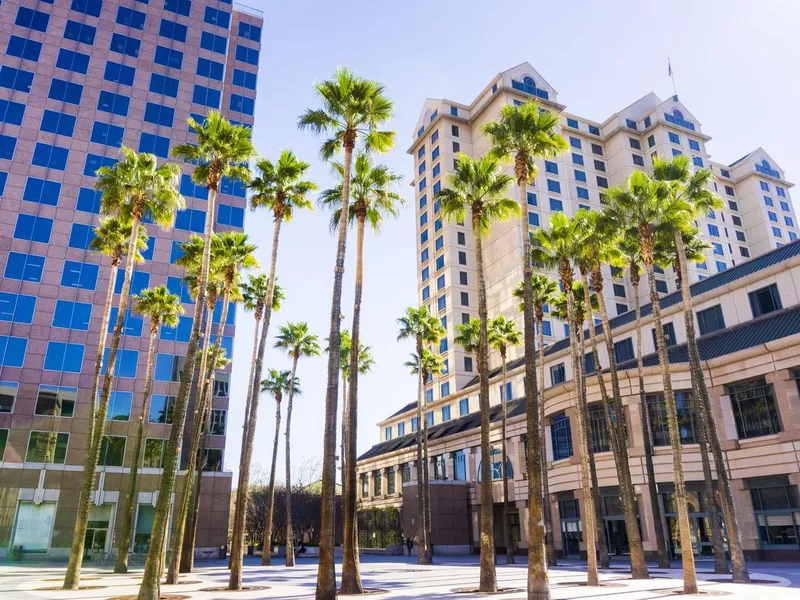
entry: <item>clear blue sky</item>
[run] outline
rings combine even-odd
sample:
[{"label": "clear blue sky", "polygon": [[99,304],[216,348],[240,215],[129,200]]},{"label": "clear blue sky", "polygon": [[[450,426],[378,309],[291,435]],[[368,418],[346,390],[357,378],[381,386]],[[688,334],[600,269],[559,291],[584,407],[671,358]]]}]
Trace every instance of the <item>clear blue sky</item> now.
[{"label": "clear blue sky", "polygon": [[[425,97],[445,97],[468,104],[495,74],[528,60],[556,90],[569,111],[600,122],[652,90],[663,99],[673,93],[666,66],[670,56],[679,96],[713,139],[708,145],[713,159],[727,164],[762,145],[793,181],[800,179],[800,125],[797,114],[800,93],[800,47],[797,43],[800,4],[790,0],[754,3],[741,0],[649,2],[627,1],[542,3],[502,0],[369,2],[365,0],[271,2],[244,0],[265,14],[254,137],[259,153],[272,158],[285,146],[313,164],[310,175],[323,190],[334,182],[329,168],[318,159],[319,141],[313,134],[296,130],[297,117],[306,107],[318,107],[312,84],[330,76],[339,65],[349,66],[360,74],[384,83],[396,107],[389,127],[397,132],[396,149],[380,160],[407,178],[400,192],[412,203],[413,160],[406,153]],[[377,365],[372,373],[361,378],[359,400],[359,453],[378,441],[376,422],[416,398],[416,384],[402,364],[412,350],[410,343],[396,343],[396,317],[416,302],[413,209],[408,203],[397,222],[388,222],[380,238],[369,235],[365,244],[365,284],[362,317],[363,341],[372,346]],[[318,209],[307,215],[299,215],[282,229],[277,277],[289,296],[282,310],[274,315],[269,338],[286,322],[304,320],[323,340],[328,331],[335,243],[328,230],[329,215]],[[322,455],[326,357],[301,361],[298,372],[304,394],[294,404],[292,465]],[[251,316],[239,312],[225,467],[237,472],[246,381],[253,334]],[[275,413],[273,398],[263,395],[252,463],[269,468]],[[272,224],[266,214],[247,213],[246,230],[260,247],[257,258],[268,267]],[[351,235],[342,309],[349,324],[352,313],[354,239]],[[289,359],[270,348],[265,366],[288,369]],[[278,474],[282,481],[284,440],[281,435]]]}]

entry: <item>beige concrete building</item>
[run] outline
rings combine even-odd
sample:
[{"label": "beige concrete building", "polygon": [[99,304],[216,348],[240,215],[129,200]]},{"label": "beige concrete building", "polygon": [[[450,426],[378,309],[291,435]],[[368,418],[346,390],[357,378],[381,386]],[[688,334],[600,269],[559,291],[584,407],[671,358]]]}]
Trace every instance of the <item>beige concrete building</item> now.
[{"label": "beige concrete building", "polygon": [[[750,557],[800,559],[800,502],[796,491],[800,480],[797,376],[800,372],[800,245],[788,192],[791,185],[762,148],[727,166],[711,161],[697,119],[674,97],[662,102],[652,93],[601,123],[570,115],[556,100],[556,93],[530,65],[523,64],[497,76],[470,106],[443,100],[427,100],[411,152],[415,158],[417,177],[420,302],[442,317],[449,336],[440,349],[449,362],[449,373],[428,385],[425,412],[430,429],[430,473],[435,485],[465,486],[467,494],[458,518],[449,511],[448,528],[455,520],[465,530],[467,541],[457,547],[446,541],[441,551],[467,551],[478,544],[478,496],[475,483],[480,464],[478,387],[473,358],[452,345],[456,324],[477,313],[473,249],[470,231],[455,223],[441,223],[432,198],[445,172],[452,169],[455,150],[479,156],[489,149],[479,126],[497,116],[502,105],[536,96],[546,109],[559,111],[570,152],[542,165],[525,201],[531,228],[545,224],[555,209],[571,214],[583,206],[602,210],[603,189],[621,183],[636,167],[648,168],[654,152],[666,157],[678,152],[690,154],[696,165],[713,168],[716,188],[727,207],[697,222],[712,247],[705,264],[694,266],[690,272],[701,354],[731,477],[746,550]],[[576,428],[571,427],[575,401],[569,350],[562,323],[548,320],[545,374],[546,451],[555,543],[562,555],[579,555],[583,550],[580,518],[583,508]],[[635,319],[629,303],[630,285],[608,272],[607,301],[611,309],[615,356],[620,372],[630,460],[646,552],[655,554],[653,517],[648,496],[635,353]],[[382,441],[361,457],[358,466],[362,507],[401,506],[415,493],[416,401],[379,423]],[[677,393],[696,554],[712,553],[693,414],[688,405],[689,378],[681,304],[674,273],[658,273],[662,314],[670,345],[673,385]],[[646,391],[659,494],[675,552],[680,552],[674,521],[672,471],[662,391],[649,304],[644,304],[642,337]],[[521,231],[518,223],[495,225],[486,245],[489,314],[520,319],[511,292],[521,278]],[[514,535],[524,549],[527,490],[524,455],[525,429],[521,350],[515,351],[509,365],[509,465]],[[612,552],[627,552],[616,477],[594,376],[587,379],[593,448],[595,452],[605,528]],[[491,403],[495,503],[502,503],[499,408],[501,389],[498,357],[492,357]],[[496,504],[495,534],[498,546],[505,545],[500,524],[501,504]],[[610,359],[601,343],[600,363],[606,369]],[[434,544],[439,546],[437,517],[434,513]]]}]

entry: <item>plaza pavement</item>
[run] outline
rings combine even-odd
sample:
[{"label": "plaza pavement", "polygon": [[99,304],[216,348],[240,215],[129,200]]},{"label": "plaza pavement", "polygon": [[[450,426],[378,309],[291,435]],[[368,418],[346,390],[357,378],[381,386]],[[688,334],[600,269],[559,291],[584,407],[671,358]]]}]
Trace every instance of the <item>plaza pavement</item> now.
[{"label": "plaza pavement", "polygon": [[[363,555],[361,571],[365,587],[386,592],[367,597],[394,599],[426,598],[431,599],[468,599],[486,597],[475,593],[452,593],[454,589],[476,588],[478,581],[478,557],[439,557],[434,566],[417,566],[414,558]],[[181,576],[187,583],[162,587],[163,594],[177,594],[199,600],[266,599],[296,600],[313,598],[317,564],[316,559],[298,559],[298,565],[292,570],[281,565],[261,567],[256,556],[245,560],[244,584],[263,588],[237,593],[224,591],[229,574],[223,561],[200,562],[194,573]],[[101,599],[136,594],[141,576],[141,568],[126,575],[115,575],[109,570],[86,566],[81,584],[88,587],[78,592],[59,591],[65,564],[0,562],[0,600],[61,599]],[[682,589],[680,569],[658,570],[652,567],[653,579],[633,582],[626,567],[621,563],[601,572],[602,588],[589,588],[580,584],[586,580],[585,565],[578,563],[567,563],[550,570],[552,599],[605,598],[612,600],[639,600],[674,597],[672,592]],[[712,581],[731,577],[713,575],[713,563],[700,562],[697,566],[701,597],[717,596],[738,599],[800,600],[800,564],[759,563],[751,565],[751,577],[774,582],[744,585]],[[504,600],[519,600],[525,598],[526,568],[523,557],[518,565],[508,566],[498,564],[497,570],[500,587],[518,590],[497,596]]]}]

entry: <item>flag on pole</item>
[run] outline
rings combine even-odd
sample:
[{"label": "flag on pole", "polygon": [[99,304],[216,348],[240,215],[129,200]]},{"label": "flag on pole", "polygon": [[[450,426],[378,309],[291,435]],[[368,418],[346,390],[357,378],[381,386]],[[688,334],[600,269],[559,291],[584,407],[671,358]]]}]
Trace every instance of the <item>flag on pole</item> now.
[{"label": "flag on pole", "polygon": [[673,72],[671,66],[671,61],[668,57],[668,76],[671,77],[673,76]]}]

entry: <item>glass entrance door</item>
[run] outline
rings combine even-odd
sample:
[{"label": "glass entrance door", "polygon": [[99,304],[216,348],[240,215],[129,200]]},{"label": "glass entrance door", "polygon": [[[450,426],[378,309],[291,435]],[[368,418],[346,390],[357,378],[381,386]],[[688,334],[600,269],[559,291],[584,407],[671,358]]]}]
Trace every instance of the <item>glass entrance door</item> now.
[{"label": "glass entrance door", "polygon": [[50,541],[56,509],[56,502],[46,502],[36,505],[32,502],[26,501],[21,501],[18,507],[15,525],[13,546],[21,546],[24,552],[47,552],[50,548]]},{"label": "glass entrance door", "polygon": [[108,552],[107,543],[109,539],[109,533],[111,518],[114,506],[113,504],[105,504],[98,506],[92,505],[89,512],[88,523],[85,540],[84,553],[85,557],[90,558],[94,554]]},{"label": "glass entrance door", "polygon": [[606,518],[605,523],[608,551],[611,556],[621,556],[629,554],[629,546],[627,533],[624,519],[618,518]]}]

